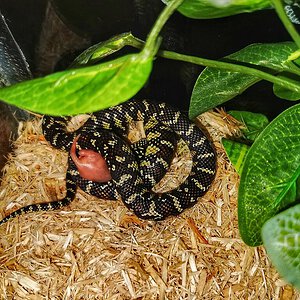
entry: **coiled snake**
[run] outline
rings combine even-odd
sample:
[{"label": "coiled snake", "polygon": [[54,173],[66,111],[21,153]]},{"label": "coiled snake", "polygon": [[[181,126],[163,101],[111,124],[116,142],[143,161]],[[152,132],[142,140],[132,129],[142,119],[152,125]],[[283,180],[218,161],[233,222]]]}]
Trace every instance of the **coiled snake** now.
[{"label": "coiled snake", "polygon": [[[78,140],[77,148],[82,149],[89,149],[99,153],[103,156],[108,166],[112,179],[104,183],[94,182],[81,177],[70,155],[68,160],[69,166],[66,175],[66,196],[61,200],[48,203],[32,204],[19,209],[9,215],[0,221],[0,225],[20,214],[34,211],[53,210],[69,204],[74,199],[77,186],[81,187],[85,192],[103,199],[117,199],[121,196],[123,203],[139,217],[145,219],[161,220],[170,215],[176,215],[195,204],[198,198],[206,192],[214,178],[216,167],[216,157],[213,147],[205,135],[199,128],[180,112],[173,109],[164,103],[156,104],[145,101],[130,101],[114,107],[92,114],[83,126],[74,132],[66,131],[67,118],[45,116],[43,120],[43,131],[46,138],[54,147],[69,151],[76,136]],[[182,138],[188,146],[192,155],[192,169],[186,180],[177,188],[167,193],[157,194],[150,191],[151,186],[161,179],[172,158],[172,154],[178,137]],[[130,146],[125,139],[128,123],[136,120],[143,120],[147,138]]]}]

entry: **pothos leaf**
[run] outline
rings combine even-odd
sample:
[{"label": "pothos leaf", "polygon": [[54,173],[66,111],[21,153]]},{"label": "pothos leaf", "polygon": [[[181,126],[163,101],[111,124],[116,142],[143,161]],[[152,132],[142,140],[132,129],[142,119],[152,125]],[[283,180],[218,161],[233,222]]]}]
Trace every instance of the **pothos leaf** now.
[{"label": "pothos leaf", "polygon": [[300,174],[300,103],[286,110],[271,122],[263,131],[254,142],[249,151],[246,157],[240,181],[238,196],[238,210],[239,228],[241,236],[245,243],[251,246],[256,246],[262,244],[261,234],[261,230],[264,223],[279,212],[294,203],[296,195],[295,185]]},{"label": "pothos leaf", "polygon": [[71,66],[71,67],[90,64],[88,65],[94,64],[100,60],[120,50],[124,47],[128,45],[143,47],[144,42],[135,37],[129,32],[126,32],[115,36],[110,39],[103,42],[98,43],[90,47],[80,54],[74,61]]},{"label": "pothos leaf", "polygon": [[277,270],[282,275],[285,280],[300,290],[300,234],[299,236],[300,228],[300,204],[292,207],[273,217],[265,223],[262,229],[262,238],[268,254]]},{"label": "pothos leaf", "polygon": [[69,70],[52,74],[45,77],[23,82],[12,86],[0,89],[0,98],[6,102],[31,111],[44,114],[57,115],[70,115],[91,112],[107,108],[125,101],[135,95],[147,80],[152,68],[153,57],[147,55],[142,51],[141,53],[127,55],[114,60],[97,65],[83,68]]},{"label": "pothos leaf", "polygon": [[[200,75],[197,80],[193,90],[189,112],[190,118],[194,118],[198,115],[231,99],[240,94],[248,88],[260,80],[260,78],[251,75],[228,71],[215,68],[207,67]],[[289,59],[290,54],[297,50],[295,43],[289,42],[284,42],[282,43],[260,44],[253,44],[248,46],[243,49],[224,58],[224,60],[228,62],[239,63],[262,67],[268,69],[270,73],[277,73],[290,70]]]},{"label": "pothos leaf", "polygon": [[[273,91],[276,96],[283,99],[294,101],[300,100],[300,92],[291,91],[291,90],[285,88],[278,85],[274,85],[273,87]],[[285,78],[287,79],[285,80],[293,80],[291,79]],[[300,86],[300,81],[299,84]],[[283,77],[282,75],[281,77]]]}]

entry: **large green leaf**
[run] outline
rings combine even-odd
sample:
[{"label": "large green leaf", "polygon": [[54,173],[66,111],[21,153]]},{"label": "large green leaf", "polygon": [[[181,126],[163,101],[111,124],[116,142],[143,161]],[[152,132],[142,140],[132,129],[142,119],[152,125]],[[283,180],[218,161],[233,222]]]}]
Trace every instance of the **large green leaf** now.
[{"label": "large green leaf", "polygon": [[0,89],[0,98],[6,102],[31,111],[45,114],[56,115],[69,115],[97,111],[120,103],[129,99],[137,93],[147,80],[152,68],[153,56],[145,56],[144,51],[139,54],[132,54],[94,66],[64,71],[52,74],[45,77],[24,82],[8,87]]},{"label": "large green leaf", "polygon": [[261,235],[261,229],[264,223],[279,212],[294,203],[297,191],[296,186],[297,180],[300,175],[300,103],[288,109],[281,114],[268,125],[253,143],[246,157],[240,181],[238,197],[238,206],[239,228],[241,236],[245,243],[252,246],[256,246],[262,244]]},{"label": "large green leaf", "polygon": [[[191,99],[190,110],[189,112],[190,118],[194,118],[201,113],[219,105],[235,97],[260,80],[258,77],[251,75],[214,68],[208,67],[199,76],[194,87]],[[262,67],[270,73],[274,74],[285,71],[290,71],[289,56],[298,48],[293,42],[284,42],[282,43],[260,44],[252,44],[237,52],[222,59],[228,62],[242,63],[251,66],[257,66]]]},{"label": "large green leaf", "polygon": [[284,278],[288,282],[300,290],[300,217],[300,203],[275,216],[268,220],[263,227],[262,232],[263,243],[266,248],[267,252],[278,271]]},{"label": "large green leaf", "polygon": [[[190,18],[201,19],[207,19],[223,17],[241,13],[245,12],[249,12],[266,8],[271,6],[270,1],[266,0],[230,0],[226,1],[218,0],[185,0],[183,4],[179,7],[178,11],[185,16]],[[171,0],[161,0],[165,3],[171,2]]]}]

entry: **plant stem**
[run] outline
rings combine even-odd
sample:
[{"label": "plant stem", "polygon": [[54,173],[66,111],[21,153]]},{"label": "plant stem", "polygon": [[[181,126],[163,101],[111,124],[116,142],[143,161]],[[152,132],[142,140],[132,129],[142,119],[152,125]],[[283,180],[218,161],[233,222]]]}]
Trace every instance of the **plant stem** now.
[{"label": "plant stem", "polygon": [[157,39],[160,32],[162,28],[173,13],[181,4],[184,0],[175,0],[170,3],[166,5],[166,6],[162,12],[159,16],[151,30],[147,38],[145,46],[143,50],[143,52],[147,57],[150,55],[154,56],[158,50],[157,43]]},{"label": "plant stem", "polygon": [[227,70],[231,72],[238,72],[257,77],[279,85],[295,92],[300,93],[300,86],[299,82],[294,82],[291,80],[281,78],[254,68],[241,65],[207,59],[177,53],[169,51],[158,51],[158,55],[165,58],[175,60],[187,62],[207,67],[211,67],[216,68],[223,69]]},{"label": "plant stem", "polygon": [[294,26],[290,21],[286,14],[283,6],[281,0],[272,0],[274,7],[278,15],[284,26],[288,32],[299,48],[300,48],[300,37],[297,31]]},{"label": "plant stem", "polygon": [[[256,69],[254,64],[253,68],[237,64],[219,61],[208,59],[192,56],[181,54],[175,52],[163,50],[159,50],[157,54],[161,57],[169,59],[187,62],[199,65],[206,67],[210,67],[222,69],[226,70],[230,72],[238,72],[257,77],[260,79],[266,80],[273,83],[281,86],[298,93],[300,92],[300,87],[299,82],[294,81],[278,77],[266,72]],[[140,40],[134,37],[135,43],[131,43],[130,45],[139,49],[143,48],[144,43]],[[299,75],[299,68],[293,65],[291,60],[290,65],[290,69],[293,74]]]}]

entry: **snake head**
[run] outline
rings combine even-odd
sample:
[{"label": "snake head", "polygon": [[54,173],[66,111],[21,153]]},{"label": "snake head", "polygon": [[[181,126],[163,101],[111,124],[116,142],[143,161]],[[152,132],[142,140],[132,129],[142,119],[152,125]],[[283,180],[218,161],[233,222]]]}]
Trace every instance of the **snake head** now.
[{"label": "snake head", "polygon": [[77,156],[76,151],[76,145],[80,135],[78,135],[74,140],[71,147],[70,155],[77,168],[79,173],[82,178],[96,182],[106,182],[112,179],[111,175],[106,162],[100,153],[89,149],[83,149],[78,152],[79,156]]}]

